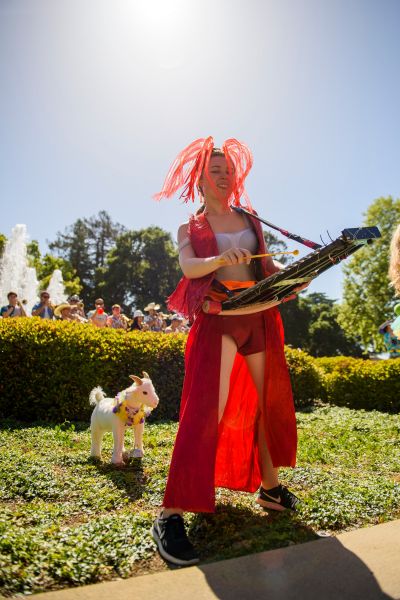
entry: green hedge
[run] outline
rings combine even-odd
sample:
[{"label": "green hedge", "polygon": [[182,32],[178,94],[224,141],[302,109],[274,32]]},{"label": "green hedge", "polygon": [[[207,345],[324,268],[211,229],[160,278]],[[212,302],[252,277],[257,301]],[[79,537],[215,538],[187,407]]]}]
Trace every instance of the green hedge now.
[{"label": "green hedge", "polygon": [[381,360],[375,361],[358,359],[347,357],[335,357],[333,358],[322,358],[314,359],[314,363],[321,372],[321,381],[324,392],[323,398],[332,404],[354,408],[372,409],[388,412],[400,412],[400,359]]},{"label": "green hedge", "polygon": [[[89,420],[91,409],[88,402],[89,390],[100,384],[108,396],[112,396],[129,385],[129,374],[141,374],[143,370],[150,374],[160,399],[160,405],[151,417],[155,420],[177,419],[184,371],[184,349],[187,336],[137,332],[127,333],[116,330],[102,330],[74,323],[50,322],[39,319],[0,320],[0,417],[12,417],[24,421],[40,420],[62,422],[66,420]],[[319,399],[338,405],[398,413],[400,406],[400,360],[373,361],[344,357],[314,359],[303,351],[285,348],[290,372],[296,407],[300,408]]]},{"label": "green hedge", "polygon": [[[88,420],[92,409],[87,400],[91,389],[98,385],[102,386],[107,395],[112,396],[129,385],[129,374],[141,374],[143,370],[150,374],[160,399],[160,405],[151,417],[155,420],[177,419],[184,372],[184,349],[186,341],[186,335],[169,335],[146,332],[127,333],[116,330],[102,330],[74,323],[45,321],[36,319],[24,319],[0,320],[0,416],[16,418],[23,421],[37,420],[62,422],[66,420]],[[287,355],[297,408],[304,406],[320,395],[320,375],[311,358],[303,351],[287,349]]]}]

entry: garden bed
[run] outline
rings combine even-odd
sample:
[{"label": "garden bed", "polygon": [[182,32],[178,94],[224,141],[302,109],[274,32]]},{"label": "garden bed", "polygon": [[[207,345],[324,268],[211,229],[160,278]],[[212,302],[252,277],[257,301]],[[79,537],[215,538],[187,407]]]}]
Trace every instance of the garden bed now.
[{"label": "garden bed", "polygon": [[[155,423],[146,425],[145,438],[146,455],[142,461],[136,461],[123,468],[115,468],[109,464],[111,453],[111,435],[105,439],[104,462],[98,463],[89,460],[90,434],[86,424],[43,425],[29,426],[8,421],[0,432],[0,578],[3,594],[29,593],[113,579],[167,568],[159,558],[148,530],[161,502],[177,423]],[[400,416],[345,408],[321,406],[297,413],[299,433],[298,468],[282,470],[282,479],[303,500],[298,513],[265,513],[255,504],[253,495],[222,490],[217,491],[217,511],[215,515],[188,515],[189,532],[204,563],[317,539],[321,531],[333,533],[400,518]]]}]

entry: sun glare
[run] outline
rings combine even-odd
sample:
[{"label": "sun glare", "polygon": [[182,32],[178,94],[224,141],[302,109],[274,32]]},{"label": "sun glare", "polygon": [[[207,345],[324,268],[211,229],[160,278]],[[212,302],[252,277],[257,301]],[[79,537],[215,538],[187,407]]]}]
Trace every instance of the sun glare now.
[{"label": "sun glare", "polygon": [[185,19],[187,4],[182,0],[153,0],[149,2],[141,2],[135,3],[134,10],[136,16],[142,20],[144,27],[154,28],[158,30],[175,30],[183,25]]},{"label": "sun glare", "polygon": [[188,14],[188,5],[182,0],[153,0],[149,2],[139,2],[134,4],[133,12],[137,27],[143,37],[143,42],[147,55],[151,57],[160,69],[175,69],[183,66],[185,54],[185,31],[193,15]]}]

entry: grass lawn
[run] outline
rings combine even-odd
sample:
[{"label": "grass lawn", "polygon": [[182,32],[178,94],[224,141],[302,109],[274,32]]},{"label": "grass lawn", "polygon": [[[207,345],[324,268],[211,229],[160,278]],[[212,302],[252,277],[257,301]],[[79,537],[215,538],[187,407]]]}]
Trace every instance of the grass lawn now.
[{"label": "grass lawn", "polygon": [[[0,432],[0,578],[2,594],[8,595],[60,588],[166,569],[148,532],[161,501],[177,424],[147,424],[145,434],[146,457],[123,468],[115,468],[109,464],[112,442],[110,434],[105,441],[103,463],[97,464],[89,460],[90,434],[87,426],[24,426],[8,422]],[[400,416],[332,407],[318,407],[309,412],[298,412],[299,442],[298,468],[282,470],[282,479],[303,501],[298,514],[262,512],[251,494],[217,490],[218,506],[216,515],[188,515],[189,532],[200,552],[204,563],[312,540],[322,531],[333,533],[382,522],[400,517]]]}]

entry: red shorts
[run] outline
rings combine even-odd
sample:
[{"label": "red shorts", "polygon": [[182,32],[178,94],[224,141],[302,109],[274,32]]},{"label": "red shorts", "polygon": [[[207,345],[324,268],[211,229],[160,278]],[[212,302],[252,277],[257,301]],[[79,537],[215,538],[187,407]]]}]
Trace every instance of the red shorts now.
[{"label": "red shorts", "polygon": [[232,337],[236,343],[238,352],[244,356],[260,352],[265,351],[265,340],[266,336],[263,310],[259,312],[247,315],[227,316],[222,315],[217,318],[222,319],[222,331],[223,335],[228,335]]}]

